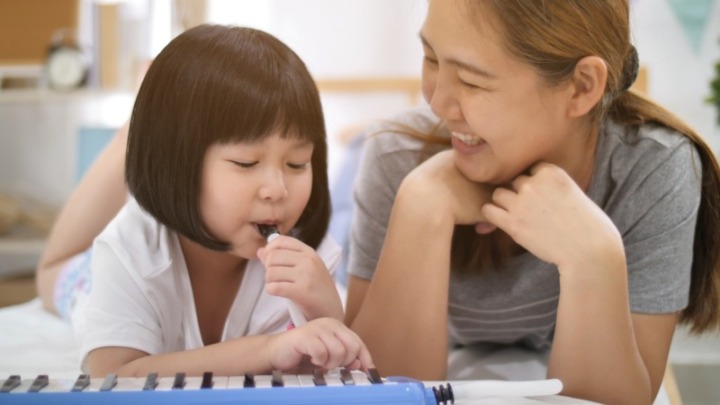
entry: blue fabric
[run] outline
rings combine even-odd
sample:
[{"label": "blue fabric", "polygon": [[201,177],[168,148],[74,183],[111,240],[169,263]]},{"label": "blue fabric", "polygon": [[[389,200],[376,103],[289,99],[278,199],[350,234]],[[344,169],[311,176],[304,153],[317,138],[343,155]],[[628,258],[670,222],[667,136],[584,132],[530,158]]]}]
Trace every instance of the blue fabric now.
[{"label": "blue fabric", "polygon": [[92,255],[92,250],[91,248],[70,259],[60,273],[56,282],[54,292],[54,304],[61,318],[70,323],[74,306],[81,296],[85,296],[89,295],[91,283],[91,275],[90,266]]},{"label": "blue fabric", "polygon": [[79,134],[77,148],[77,155],[75,179],[78,183],[97,157],[110,141],[118,129],[114,128],[88,127],[84,127],[79,129]]},{"label": "blue fabric", "polygon": [[359,134],[352,139],[347,148],[346,157],[339,174],[331,188],[331,192],[332,214],[329,226],[329,232],[340,245],[343,249],[341,262],[335,273],[335,278],[338,283],[347,287],[348,279],[347,264],[349,251],[350,239],[350,227],[353,215],[353,184],[357,173],[363,146],[364,134]]}]

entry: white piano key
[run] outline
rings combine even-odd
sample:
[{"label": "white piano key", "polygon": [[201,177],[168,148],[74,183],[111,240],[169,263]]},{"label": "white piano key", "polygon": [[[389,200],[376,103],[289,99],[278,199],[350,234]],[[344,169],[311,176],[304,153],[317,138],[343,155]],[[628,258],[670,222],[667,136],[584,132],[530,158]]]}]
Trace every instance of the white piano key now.
[{"label": "white piano key", "polygon": [[244,376],[232,376],[227,378],[226,388],[231,389],[243,388],[245,379]]},{"label": "white piano key", "polygon": [[223,376],[213,376],[213,389],[228,389],[229,377]]},{"label": "white piano key", "polygon": [[115,392],[128,391],[142,391],[145,384],[145,378],[119,377],[117,380],[117,384],[110,390]]},{"label": "white piano key", "polygon": [[301,387],[300,382],[297,374],[285,374],[283,375],[284,385],[286,387]]},{"label": "white piano key", "polygon": [[196,390],[200,389],[202,381],[202,377],[198,376],[189,376],[185,378],[185,385],[183,389],[186,390]]},{"label": "white piano key", "polygon": [[104,378],[92,378],[89,385],[82,391],[85,392],[95,392],[99,391],[104,381]]},{"label": "white piano key", "polygon": [[256,375],[255,378],[255,387],[258,388],[274,388],[271,383],[272,377],[271,375]]},{"label": "white piano key", "polygon": [[331,370],[326,373],[325,374],[325,383],[326,383],[328,387],[338,387],[346,384],[343,384],[341,379],[340,378],[340,370]]},{"label": "white piano key", "polygon": [[371,384],[367,376],[364,372],[357,370],[352,370],[352,375],[356,385],[360,386],[365,385],[371,385]]},{"label": "white piano key", "polygon": [[302,387],[314,387],[315,385],[313,379],[313,375],[307,374],[299,374],[298,377],[299,385]]},{"label": "white piano key", "polygon": [[45,392],[70,392],[75,382],[76,378],[60,378],[56,379],[50,378],[48,385],[41,390],[40,393]]},{"label": "white piano key", "polygon": [[173,385],[175,378],[174,376],[170,376],[168,377],[160,377],[158,380],[158,386],[156,387],[156,391],[168,391],[172,390]]},{"label": "white piano key", "polygon": [[27,393],[29,389],[34,381],[34,378],[23,378],[20,385],[13,389],[10,393],[11,394],[23,393]]}]

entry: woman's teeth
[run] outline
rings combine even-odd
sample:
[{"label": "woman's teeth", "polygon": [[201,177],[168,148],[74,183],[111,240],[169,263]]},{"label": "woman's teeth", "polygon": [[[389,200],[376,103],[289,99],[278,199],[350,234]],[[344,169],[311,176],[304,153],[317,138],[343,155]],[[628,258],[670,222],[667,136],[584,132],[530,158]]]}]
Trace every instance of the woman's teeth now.
[{"label": "woman's teeth", "polygon": [[482,138],[478,136],[457,132],[451,132],[452,136],[459,140],[463,143],[470,146],[474,146],[484,142]]}]

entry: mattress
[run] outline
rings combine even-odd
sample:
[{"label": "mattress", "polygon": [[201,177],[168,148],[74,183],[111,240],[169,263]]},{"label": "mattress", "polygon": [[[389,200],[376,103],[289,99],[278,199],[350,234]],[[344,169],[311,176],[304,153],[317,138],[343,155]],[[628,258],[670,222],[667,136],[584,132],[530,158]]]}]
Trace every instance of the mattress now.
[{"label": "mattress", "polygon": [[[25,303],[0,309],[0,379],[4,379],[13,374],[18,374],[27,379],[45,373],[52,378],[74,378],[80,374],[79,361],[79,352],[72,329],[69,324],[44,310],[41,305],[40,300],[36,298]],[[488,345],[459,348],[450,351],[448,367],[448,380],[456,382],[463,380],[544,380],[549,353]],[[552,401],[546,402],[540,401],[531,403],[558,403],[577,404],[586,402],[563,397],[553,397]],[[664,405],[669,403],[667,395],[662,389],[654,405]]]}]

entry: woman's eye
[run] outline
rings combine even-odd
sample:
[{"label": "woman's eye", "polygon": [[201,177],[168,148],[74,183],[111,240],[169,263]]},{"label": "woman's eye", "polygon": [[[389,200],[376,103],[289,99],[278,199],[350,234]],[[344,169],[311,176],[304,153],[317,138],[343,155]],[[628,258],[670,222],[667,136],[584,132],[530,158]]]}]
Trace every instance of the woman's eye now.
[{"label": "woman's eye", "polygon": [[459,83],[465,88],[469,90],[480,90],[482,89],[487,90],[487,88],[462,80],[463,79],[458,79]]},{"label": "woman's eye", "polygon": [[251,162],[233,161],[234,164],[239,167],[244,168],[250,168],[254,167],[258,162],[257,161]]},{"label": "woman's eye", "polygon": [[425,55],[423,58],[424,62],[425,62],[432,65],[437,65],[438,63],[437,59],[433,58],[433,57]]},{"label": "woman's eye", "polygon": [[460,80],[461,84],[465,87],[471,89],[479,89],[480,87],[462,80]]}]

